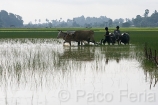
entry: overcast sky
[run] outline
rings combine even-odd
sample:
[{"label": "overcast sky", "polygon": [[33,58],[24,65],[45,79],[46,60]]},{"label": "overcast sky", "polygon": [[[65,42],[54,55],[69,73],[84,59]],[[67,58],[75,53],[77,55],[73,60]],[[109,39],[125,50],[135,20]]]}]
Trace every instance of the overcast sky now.
[{"label": "overcast sky", "polygon": [[0,10],[5,10],[10,13],[18,14],[19,15],[23,17],[24,23],[27,23],[31,21],[34,23],[36,18],[37,20],[41,19],[42,22],[45,22],[46,18],[51,21],[57,19],[58,21],[61,17],[64,20],[71,19],[74,17],[78,17],[83,15],[86,17],[90,16],[91,17],[107,16],[107,17],[112,19],[121,18],[125,19],[126,18],[131,18],[129,19],[136,17],[136,15],[143,15],[145,11],[145,9],[149,9],[149,15],[155,11],[153,10],[158,10],[158,0],[0,0]]}]

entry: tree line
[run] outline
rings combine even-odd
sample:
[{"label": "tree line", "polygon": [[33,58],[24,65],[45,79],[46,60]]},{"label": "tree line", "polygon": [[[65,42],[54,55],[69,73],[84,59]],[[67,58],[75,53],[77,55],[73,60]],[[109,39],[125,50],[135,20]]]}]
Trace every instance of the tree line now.
[{"label": "tree line", "polygon": [[158,27],[158,12],[155,10],[149,17],[149,11],[150,10],[146,9],[143,14],[141,17],[141,15],[137,15],[136,17],[131,19],[127,18],[124,19],[122,18],[112,20],[111,18],[107,18],[106,16],[94,17],[84,17],[83,15],[79,17],[76,17],[72,19],[67,19],[67,21],[62,20],[62,18],[53,20],[50,20],[46,19],[44,23],[41,23],[41,19],[35,19],[35,23],[33,24],[34,23],[30,21],[29,23],[24,25],[23,22],[22,17],[18,15],[11,13],[6,12],[8,11],[2,10],[0,12],[0,27],[25,27],[29,28],[38,27],[45,27],[49,28],[54,27],[88,27],[86,28],[95,27],[103,27],[107,26],[110,27],[114,27],[118,25],[124,27],[128,27],[132,26],[137,27]]},{"label": "tree line", "polygon": [[133,24],[137,27],[158,27],[158,13],[156,9],[154,12],[150,15],[152,16],[148,16],[149,12],[148,8],[147,10],[146,8],[144,15],[145,16],[137,15],[136,18],[132,19]]},{"label": "tree line", "polygon": [[23,27],[23,21],[21,16],[11,13],[6,12],[8,11],[2,10],[0,12],[0,27]]},{"label": "tree line", "polygon": [[[50,20],[46,19],[46,23],[40,24],[41,23],[35,24],[31,24],[33,23],[31,22],[26,26],[39,27],[44,27],[42,26],[49,27],[106,27],[104,26],[112,27],[116,27],[118,25],[122,27],[132,27],[130,26],[137,27],[158,27],[158,12],[156,10],[150,15],[152,16],[147,16],[149,15],[149,11],[150,10],[146,9],[143,14],[141,17],[141,15],[137,15],[136,17],[131,19],[127,18],[124,19],[122,18],[112,20],[111,18],[107,18],[106,16],[101,16],[97,18],[98,17],[84,17],[83,15],[79,17],[76,17],[72,19],[67,19],[67,21],[62,20],[62,18],[61,17],[58,21],[57,19],[55,20]],[[36,23],[37,19],[35,19],[35,23]]]}]

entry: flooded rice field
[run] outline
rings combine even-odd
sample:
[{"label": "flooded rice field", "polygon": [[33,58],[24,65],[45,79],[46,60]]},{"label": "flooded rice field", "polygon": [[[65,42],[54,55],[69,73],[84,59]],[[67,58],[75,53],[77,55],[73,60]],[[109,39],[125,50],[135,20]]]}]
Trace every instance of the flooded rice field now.
[{"label": "flooded rice field", "polygon": [[63,41],[55,39],[0,39],[0,105],[103,105],[107,104],[116,105],[125,105],[129,104],[142,105],[156,105],[158,102],[158,87],[157,83],[158,79],[158,69],[147,61],[145,59],[143,50],[137,46],[133,45],[126,46],[122,45],[120,46],[116,45],[95,46],[77,46],[77,43],[73,42],[71,47],[67,46],[63,46]]}]

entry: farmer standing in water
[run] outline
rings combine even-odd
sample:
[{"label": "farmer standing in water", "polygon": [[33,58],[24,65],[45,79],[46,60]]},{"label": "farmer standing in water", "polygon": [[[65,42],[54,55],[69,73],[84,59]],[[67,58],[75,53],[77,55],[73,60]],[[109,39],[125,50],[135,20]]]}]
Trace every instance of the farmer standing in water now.
[{"label": "farmer standing in water", "polygon": [[114,34],[118,34],[121,35],[121,33],[119,29],[119,25],[118,27],[117,25],[116,30],[114,30]]},{"label": "farmer standing in water", "polygon": [[106,32],[104,36],[105,36],[105,38],[103,42],[104,46],[107,41],[109,46],[110,44],[110,38],[109,34],[108,27],[105,27]]}]

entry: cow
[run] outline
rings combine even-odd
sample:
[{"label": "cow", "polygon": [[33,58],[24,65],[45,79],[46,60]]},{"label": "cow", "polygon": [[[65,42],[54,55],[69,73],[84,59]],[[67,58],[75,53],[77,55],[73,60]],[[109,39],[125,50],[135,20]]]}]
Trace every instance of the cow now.
[{"label": "cow", "polygon": [[[72,38],[74,37],[70,37],[67,35],[73,35],[71,34],[75,32],[73,31],[69,32],[71,31],[64,32],[60,30],[58,30],[59,32],[57,38],[63,38],[65,44],[67,41],[71,46],[71,41],[76,41]],[[80,45],[80,42],[78,42],[78,45]],[[67,36],[68,36],[68,37],[67,38]]]},{"label": "cow", "polygon": [[103,43],[105,46],[106,40],[110,46],[110,44],[111,42],[113,46],[114,45],[116,40],[116,37],[114,33],[109,33],[109,37],[110,36],[108,40],[106,39],[101,39],[101,45]]},{"label": "cow", "polygon": [[62,36],[64,37],[62,38],[66,41],[64,42],[69,42],[70,46],[71,45],[71,41],[75,41],[79,43],[78,44],[79,46],[81,41],[81,45],[83,41],[87,41],[89,45],[89,42],[93,42],[95,45],[94,35],[94,31],[90,30],[78,30],[73,32],[68,32],[64,34],[61,30],[58,34],[58,38]]},{"label": "cow", "polygon": [[[129,44],[130,37],[128,33],[121,33],[123,34],[115,33],[109,33],[110,39],[109,37],[109,41],[106,41],[110,43],[108,44],[112,43],[113,46],[117,40],[118,44],[118,45],[122,43],[126,44],[124,45]],[[103,43],[105,46],[105,39],[102,39],[101,41],[101,45]]]},{"label": "cow", "polygon": [[[69,35],[66,37],[71,36],[72,36],[75,41],[80,42],[87,41],[89,45],[89,42],[93,42],[95,45],[94,35],[94,31],[90,30],[77,30],[79,31],[75,31],[72,35]],[[81,42],[81,44],[82,44],[82,43]]]},{"label": "cow", "polygon": [[119,38],[119,44],[121,44],[121,42],[125,44],[125,45],[128,44],[129,46],[130,37],[128,33],[122,33],[121,37],[120,35]]},{"label": "cow", "polygon": [[110,33],[110,41],[112,44],[113,46],[115,44],[116,40],[116,35],[114,33]]}]

